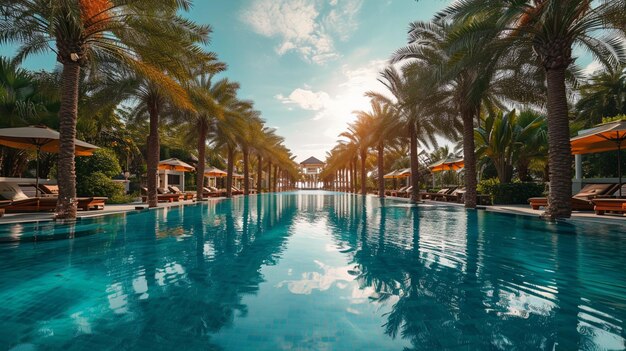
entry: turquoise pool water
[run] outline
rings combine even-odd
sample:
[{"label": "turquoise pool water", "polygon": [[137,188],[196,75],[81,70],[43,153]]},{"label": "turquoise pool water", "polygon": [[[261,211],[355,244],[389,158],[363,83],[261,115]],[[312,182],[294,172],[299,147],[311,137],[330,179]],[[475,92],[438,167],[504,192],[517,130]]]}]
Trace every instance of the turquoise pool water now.
[{"label": "turquoise pool water", "polygon": [[617,226],[554,224],[528,218],[439,206],[411,207],[402,202],[327,192],[303,192],[266,195],[85,220],[76,225],[30,224],[0,226],[0,350],[438,350],[539,350],[620,350],[626,347],[626,233]]}]

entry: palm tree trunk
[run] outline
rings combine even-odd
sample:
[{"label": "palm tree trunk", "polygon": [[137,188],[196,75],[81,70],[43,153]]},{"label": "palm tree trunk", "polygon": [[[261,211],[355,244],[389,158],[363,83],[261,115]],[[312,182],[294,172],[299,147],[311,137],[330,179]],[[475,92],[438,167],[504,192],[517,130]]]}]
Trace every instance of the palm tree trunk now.
[{"label": "palm tree trunk", "polygon": [[366,164],[367,150],[361,150],[360,156],[361,160],[361,171],[360,169],[361,175],[360,173],[361,179],[361,192],[362,196],[367,194],[366,185]]},{"label": "palm tree trunk", "polygon": [[465,208],[476,208],[477,198],[476,185],[477,187],[476,159],[475,154],[474,131],[474,120],[475,114],[473,109],[465,109],[461,110],[463,126],[463,147],[465,170],[465,186],[466,190],[465,195]]},{"label": "palm tree trunk", "polygon": [[233,146],[229,145],[228,144],[227,151],[228,155],[227,156],[227,166],[226,193],[226,197],[228,198],[232,197],[233,176],[234,166],[234,155],[235,151]]},{"label": "palm tree trunk", "polygon": [[572,178],[571,161],[571,149],[569,131],[568,109],[565,82],[565,66],[547,70],[548,123],[549,167],[550,172],[549,177],[550,192],[548,198],[548,204],[544,216],[551,218],[569,218],[571,215]]},{"label": "palm tree trunk", "polygon": [[196,199],[199,201],[203,199],[204,185],[205,159],[206,148],[207,130],[207,125],[203,122],[201,122],[199,128],[199,133],[197,142],[198,154],[198,163],[196,169]]},{"label": "palm tree trunk", "polygon": [[273,180],[274,184],[273,186],[274,192],[276,192],[278,191],[277,187],[278,183],[278,166],[277,164],[274,168],[274,173]]},{"label": "palm tree trunk", "polygon": [[262,156],[259,154],[257,154],[257,194],[260,194],[262,191],[262,168],[263,170],[262,163]]},{"label": "palm tree trunk", "polygon": [[415,203],[420,201],[419,194],[419,175],[417,141],[417,134],[416,127],[414,122],[409,122],[410,148],[410,156],[411,178],[411,183],[412,187],[411,192],[411,202]]},{"label": "palm tree trunk", "polygon": [[150,124],[150,132],[147,141],[148,145],[147,150],[147,186],[148,190],[147,197],[149,207],[158,207],[157,189],[158,165],[160,154],[160,147],[158,131],[159,121],[159,104],[156,98],[153,98],[148,104],[148,108]]},{"label": "palm tree trunk", "polygon": [[76,218],[77,211],[76,192],[75,155],[75,147],[76,127],[78,108],[78,94],[80,70],[79,64],[75,62],[68,62],[63,65],[62,79],[61,103],[59,112],[60,132],[58,163],[58,179],[59,193],[56,208],[55,218],[72,220]]},{"label": "palm tree trunk", "polygon": [[354,192],[356,187],[356,180],[355,169],[353,161],[350,161],[349,166],[349,173],[350,179],[349,190],[350,192]]},{"label": "palm tree trunk", "polygon": [[384,173],[384,146],[382,141],[380,141],[377,148],[378,154],[377,158],[378,178],[378,189],[379,197],[383,198],[384,196],[385,198],[385,185],[383,175],[384,177],[383,171]]},{"label": "palm tree trunk", "polygon": [[272,162],[268,160],[268,169],[267,173],[268,175],[267,184],[267,188],[268,192],[272,192],[272,187],[271,189],[272,181]]},{"label": "palm tree trunk", "polygon": [[243,166],[244,180],[243,184],[244,190],[244,195],[249,195],[249,185],[250,187],[249,180],[249,152],[248,148],[244,146],[242,151],[243,155]]}]

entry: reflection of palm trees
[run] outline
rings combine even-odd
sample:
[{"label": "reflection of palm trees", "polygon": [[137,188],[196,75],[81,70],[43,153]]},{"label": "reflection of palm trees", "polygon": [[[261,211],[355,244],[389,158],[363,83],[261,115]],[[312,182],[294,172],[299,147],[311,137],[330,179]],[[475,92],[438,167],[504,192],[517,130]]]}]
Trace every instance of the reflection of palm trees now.
[{"label": "reflection of palm trees", "polygon": [[[567,335],[578,335],[578,309],[575,303],[580,303],[581,295],[571,294],[571,289],[579,291],[577,262],[570,253],[580,250],[575,241],[564,238],[565,244],[551,242],[553,235],[532,236],[533,245],[528,245],[527,233],[545,231],[546,223],[517,219],[498,217],[499,222],[486,221],[484,217],[493,215],[470,211],[391,207],[383,202],[377,203],[370,202],[367,209],[361,205],[357,210],[341,211],[338,206],[327,214],[333,228],[346,228],[333,233],[341,245],[353,248],[349,253],[357,281],[362,289],[373,288],[376,294],[370,297],[373,302],[391,305],[384,326],[386,335],[410,340],[415,350],[444,348],[460,345],[471,345],[484,348],[552,348],[555,342],[566,349],[574,349],[585,343]],[[505,225],[517,232],[504,236],[497,235]],[[556,232],[557,237],[567,236],[562,225]]]}]

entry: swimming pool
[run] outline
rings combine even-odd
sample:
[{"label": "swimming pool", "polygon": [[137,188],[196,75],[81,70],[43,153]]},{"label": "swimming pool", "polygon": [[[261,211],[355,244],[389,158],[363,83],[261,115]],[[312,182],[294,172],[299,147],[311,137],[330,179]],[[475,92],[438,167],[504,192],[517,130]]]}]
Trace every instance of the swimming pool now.
[{"label": "swimming pool", "polygon": [[83,220],[76,225],[28,224],[0,226],[0,324],[0,349],[31,350],[329,350],[538,349],[552,350],[597,349],[624,349],[626,317],[626,242],[622,228],[593,224],[549,223],[531,218],[442,206],[410,206],[404,202],[322,191],[271,194]]}]

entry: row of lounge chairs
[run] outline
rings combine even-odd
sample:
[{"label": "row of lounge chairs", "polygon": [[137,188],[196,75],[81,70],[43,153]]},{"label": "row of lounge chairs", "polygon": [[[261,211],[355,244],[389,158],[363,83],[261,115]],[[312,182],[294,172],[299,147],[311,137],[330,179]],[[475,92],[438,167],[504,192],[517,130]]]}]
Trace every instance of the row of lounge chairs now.
[{"label": "row of lounge chairs", "polygon": [[[603,184],[587,184],[576,194],[571,199],[572,209],[576,211],[595,211],[596,214],[603,215],[607,213],[626,213],[626,198],[618,198],[620,185],[613,183],[605,183]],[[543,207],[547,206],[547,198],[543,197],[537,197],[528,199],[529,204],[533,209],[538,210]],[[626,196],[626,184],[622,184],[622,194]]]},{"label": "row of lounge chairs", "polygon": [[[463,197],[465,193],[465,187],[450,186],[452,187],[446,187],[436,192],[420,192],[422,199],[426,199],[436,201],[454,202],[459,203],[463,202]],[[390,190],[385,192],[386,195],[391,196],[408,198],[411,194],[412,190],[412,186],[407,186],[396,190]],[[478,194],[478,200],[480,204],[488,204],[490,200],[488,195]]]},{"label": "row of lounge chairs", "polygon": [[[58,185],[40,184],[37,190],[41,192],[40,196],[29,197],[22,191],[22,187],[16,184],[3,184],[3,190],[12,193],[12,198],[8,200],[2,200],[0,204],[1,211],[0,215],[4,213],[39,212],[46,212],[55,211],[58,197]],[[100,210],[104,208],[107,197],[78,197],[77,204],[79,210],[87,211],[92,210]]]}]

